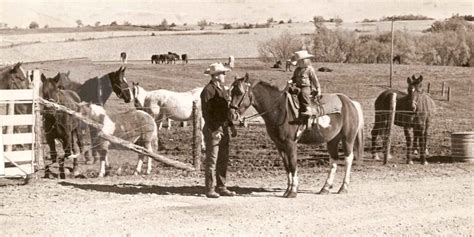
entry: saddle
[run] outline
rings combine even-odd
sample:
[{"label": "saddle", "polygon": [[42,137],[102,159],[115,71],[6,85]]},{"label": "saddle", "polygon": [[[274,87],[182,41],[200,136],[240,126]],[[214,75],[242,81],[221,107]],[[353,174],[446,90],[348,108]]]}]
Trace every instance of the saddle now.
[{"label": "saddle", "polygon": [[[310,103],[309,109],[311,113],[311,118],[315,118],[335,113],[340,113],[342,109],[342,102],[337,94],[325,94],[318,97],[312,97]],[[288,92],[287,96],[288,106],[295,118],[299,118],[299,110],[300,108],[299,101],[296,94],[292,94]]]}]

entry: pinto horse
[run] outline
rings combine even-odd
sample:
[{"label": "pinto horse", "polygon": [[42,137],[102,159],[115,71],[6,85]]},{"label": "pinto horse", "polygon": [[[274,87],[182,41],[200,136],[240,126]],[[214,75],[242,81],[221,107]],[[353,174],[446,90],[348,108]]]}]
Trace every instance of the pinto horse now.
[{"label": "pinto horse", "polygon": [[[158,145],[157,127],[154,120],[150,115],[143,111],[134,110],[123,113],[120,114],[118,119],[114,121],[110,118],[102,106],[95,105],[89,103],[83,102],[79,104],[79,112],[84,116],[103,125],[103,126],[100,132],[107,135],[112,135],[134,143],[145,148],[151,152],[153,152],[153,145],[156,149]],[[101,138],[96,149],[97,149],[100,154],[100,166],[99,177],[103,177],[105,174],[105,170],[108,165],[108,160],[107,156],[108,148],[110,143]],[[141,171],[144,155],[140,155],[134,175],[138,175]],[[148,161],[146,174],[151,174],[152,166],[152,158],[148,157]]]},{"label": "pinto horse", "polygon": [[[430,123],[430,118],[436,109],[433,99],[427,94],[422,91],[422,82],[423,78],[420,74],[418,78],[413,75],[407,78],[407,85],[408,83],[407,93],[395,90],[387,90],[381,93],[377,98],[375,102],[375,119],[374,126],[371,132],[372,138],[371,152],[374,159],[379,159],[376,150],[376,142],[378,136],[384,137],[388,130],[389,112],[392,94],[397,93],[396,101],[395,125],[403,127],[406,140],[407,152],[407,158],[406,163],[413,164],[411,155],[412,143],[413,143],[410,130],[413,129],[415,147],[419,147],[420,152],[421,164],[428,164],[426,158],[427,148],[427,141]],[[387,141],[384,138],[384,143]]]},{"label": "pinto horse", "polygon": [[[253,106],[265,122],[266,128],[268,134],[275,144],[283,160],[287,174],[288,179],[288,183],[286,191],[283,196],[289,198],[293,198],[297,196],[299,182],[297,172],[297,146],[298,138],[297,134],[301,126],[306,126],[293,123],[296,119],[294,114],[290,110],[286,91],[281,91],[276,87],[262,81],[250,80],[248,73],[242,78],[236,78],[231,87],[231,104],[230,115],[233,120],[240,120],[243,113],[251,106]],[[340,113],[329,114],[330,122],[329,126],[315,126],[303,132],[301,139],[314,144],[327,143],[328,151],[332,159],[330,161],[331,168],[327,179],[319,194],[327,194],[332,187],[337,166],[334,160],[338,158],[338,145],[342,141],[345,159],[345,175],[343,183],[338,192],[343,193],[347,192],[350,179],[350,175],[353,158],[362,159],[363,147],[363,120],[362,111],[359,103],[353,101],[348,97],[342,94],[337,94],[342,103],[342,108]],[[305,140],[304,136],[310,138]]]},{"label": "pinto horse", "polygon": [[[79,130],[80,130],[79,121],[71,115],[61,111],[55,111],[43,110],[43,114],[44,118],[43,123],[43,128],[45,132],[45,136],[50,150],[51,159],[53,163],[57,162],[57,154],[55,145],[55,139],[60,140],[63,146],[64,156],[60,156],[59,164],[60,179],[65,179],[65,173],[64,166],[65,158],[69,158],[72,154],[71,152],[74,144],[73,140],[76,136],[79,149],[83,150],[82,135]],[[41,77],[42,85],[42,96],[45,100],[49,100],[73,110],[78,110],[77,104],[81,101],[79,97],[75,92],[67,90],[60,90],[58,86],[58,78],[46,78],[42,73]],[[78,166],[77,157],[73,157],[73,173],[76,177],[78,170]],[[52,173],[50,170],[50,164],[46,166],[45,177],[49,177]]]},{"label": "pinto horse", "polygon": [[[58,73],[54,78],[58,84],[58,88],[62,89],[71,90],[77,92],[81,101],[88,102],[104,106],[113,91],[119,99],[120,97],[125,103],[129,103],[131,100],[131,91],[125,76],[126,67],[121,67],[116,71],[110,72],[100,77],[96,77],[88,80],[81,84],[70,79],[69,76],[69,72],[65,73]],[[89,127],[92,147],[92,155],[97,159],[99,155],[95,149],[97,142],[96,140],[97,136],[97,131],[94,127]],[[87,150],[84,155],[89,164],[93,163]]]}]

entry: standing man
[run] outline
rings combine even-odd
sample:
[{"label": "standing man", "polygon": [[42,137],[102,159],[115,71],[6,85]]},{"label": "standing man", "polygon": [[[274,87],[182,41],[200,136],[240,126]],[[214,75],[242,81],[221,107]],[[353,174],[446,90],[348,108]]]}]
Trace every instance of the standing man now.
[{"label": "standing man", "polygon": [[205,173],[205,193],[207,198],[218,198],[221,196],[234,196],[236,193],[227,189],[225,185],[226,179],[226,174],[229,157],[229,128],[231,129],[232,137],[236,137],[236,131],[232,123],[229,119],[229,99],[228,94],[224,87],[225,77],[225,72],[232,70],[227,68],[221,63],[212,63],[204,73],[211,76],[211,81],[206,85],[201,94],[201,101],[202,113],[205,123],[203,131],[206,148]]}]

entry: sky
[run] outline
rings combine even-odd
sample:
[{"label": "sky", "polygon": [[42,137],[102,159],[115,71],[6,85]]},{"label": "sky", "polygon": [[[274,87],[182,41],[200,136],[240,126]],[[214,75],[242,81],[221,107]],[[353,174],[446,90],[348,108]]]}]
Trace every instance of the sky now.
[{"label": "sky", "polygon": [[379,19],[384,16],[408,14],[423,15],[437,19],[444,19],[456,13],[463,15],[469,14],[474,15],[474,0],[468,0],[265,0],[261,1],[253,0],[0,0],[0,22],[6,23],[11,27],[17,26],[23,28],[28,26],[31,21],[36,21],[40,26],[61,27],[76,26],[76,20],[81,20],[84,25],[94,25],[98,20],[103,24],[110,24],[113,20],[120,24],[126,21],[135,24],[159,24],[163,19],[167,19],[168,23],[184,24],[182,23],[194,24],[203,19],[219,23],[262,23],[272,16],[276,20],[310,21],[314,15],[319,15],[326,18],[339,17],[346,22],[360,21],[365,18],[372,19]]}]

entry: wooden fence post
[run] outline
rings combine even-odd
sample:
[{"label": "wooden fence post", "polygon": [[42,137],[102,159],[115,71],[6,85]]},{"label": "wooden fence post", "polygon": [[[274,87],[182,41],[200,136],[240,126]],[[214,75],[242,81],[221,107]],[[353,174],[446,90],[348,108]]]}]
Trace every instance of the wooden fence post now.
[{"label": "wooden fence post", "polygon": [[383,163],[385,166],[388,162],[388,157],[390,156],[391,148],[391,133],[393,126],[395,117],[396,109],[396,100],[397,94],[393,92],[390,105],[389,117],[386,141],[385,144],[385,148],[384,159]]},{"label": "wooden fence post", "polygon": [[431,82],[430,84],[430,81],[427,85],[427,93],[430,93]]},{"label": "wooden fence post", "polygon": [[442,84],[442,97],[446,96],[445,95],[445,90],[446,84],[444,81]]},{"label": "wooden fence post", "polygon": [[200,112],[197,108],[197,101],[193,101],[192,113],[193,115],[193,148],[192,146],[193,159],[194,167],[196,171],[200,171],[201,169],[201,135],[202,133],[200,124],[201,122],[201,117]]},{"label": "wooden fence post", "polygon": [[40,94],[41,82],[41,75],[39,70],[33,70],[33,74],[34,96],[33,108],[35,119],[35,123],[34,127],[35,137],[34,148],[33,146],[35,160],[34,160],[37,169],[44,169],[44,164],[43,149],[44,151],[43,143],[42,118],[40,105],[37,100]]},{"label": "wooden fence post", "polygon": [[[14,115],[14,103],[12,100],[11,102],[7,104],[7,115]],[[14,132],[14,126],[12,125],[8,125],[10,126],[7,126],[6,133],[4,134],[13,134]],[[13,147],[12,145],[6,145],[5,150],[5,152],[11,152]]]},{"label": "wooden fence post", "polygon": [[451,97],[451,89],[452,88],[448,87],[447,94],[447,101],[450,101]]}]

